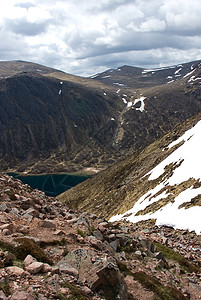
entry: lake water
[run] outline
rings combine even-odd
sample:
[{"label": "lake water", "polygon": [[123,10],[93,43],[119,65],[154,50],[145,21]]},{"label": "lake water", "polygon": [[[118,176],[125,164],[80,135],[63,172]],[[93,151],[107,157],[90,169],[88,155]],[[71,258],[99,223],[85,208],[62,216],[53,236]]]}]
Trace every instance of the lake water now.
[{"label": "lake water", "polygon": [[29,184],[32,188],[36,188],[45,192],[46,195],[54,197],[69,189],[74,186],[91,177],[90,175],[86,175],[66,174],[55,174],[33,175],[23,175],[15,173],[8,173],[8,175],[10,175],[14,177],[15,178],[19,179],[24,183]]}]

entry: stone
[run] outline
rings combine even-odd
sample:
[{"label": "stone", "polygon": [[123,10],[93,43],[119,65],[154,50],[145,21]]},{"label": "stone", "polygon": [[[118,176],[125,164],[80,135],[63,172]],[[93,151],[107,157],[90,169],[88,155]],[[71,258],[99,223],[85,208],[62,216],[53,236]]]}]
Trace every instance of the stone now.
[{"label": "stone", "polygon": [[108,223],[106,222],[101,222],[100,224],[99,222],[98,228],[102,233],[106,231],[108,226]]},{"label": "stone", "polygon": [[56,225],[51,221],[47,220],[44,220],[42,224],[43,227],[46,228],[55,230],[56,229]]},{"label": "stone", "polygon": [[115,260],[111,257],[101,256],[97,256],[96,252],[82,248],[80,248],[75,250],[68,253],[68,255],[59,262],[58,261],[58,266],[64,265],[64,263],[76,269],[79,273],[79,280],[86,284],[88,288],[95,292],[101,288],[106,296],[109,289],[113,293],[112,298],[117,299],[124,300],[128,299],[127,289],[123,279],[122,278],[118,268]]},{"label": "stone", "polygon": [[143,237],[144,236],[139,236],[139,239],[141,246],[145,248],[149,251],[153,253],[156,251],[156,247],[155,246],[150,239]]},{"label": "stone", "polygon": [[16,229],[17,231],[17,232],[25,234],[29,233],[29,226],[21,225],[22,224],[18,225]]},{"label": "stone", "polygon": [[162,261],[166,262],[166,260],[162,252],[157,252],[156,254],[155,252],[155,257],[160,260],[164,260]]},{"label": "stone", "polygon": [[4,260],[3,258],[4,265],[5,267],[12,266],[13,262],[15,258],[15,257],[11,252],[7,251],[5,252],[4,253]]},{"label": "stone", "polygon": [[119,240],[115,240],[109,243],[109,245],[114,249],[112,250],[117,251],[118,247],[119,249],[120,244]]},{"label": "stone", "polygon": [[11,276],[23,277],[24,276],[28,274],[23,270],[23,269],[16,266],[8,266],[10,267],[6,267],[6,269],[7,273]]},{"label": "stone", "polygon": [[38,261],[33,257],[34,256],[29,255],[28,254],[24,260],[25,266],[27,267],[34,262]]},{"label": "stone", "polygon": [[135,250],[135,255],[139,256],[139,258],[142,254],[143,253],[139,250],[137,250],[136,252]]},{"label": "stone", "polygon": [[77,277],[79,274],[78,270],[72,267],[67,263],[63,262],[65,263],[60,264],[59,266],[59,270],[61,273],[65,273],[71,275],[75,277]]},{"label": "stone", "polygon": [[8,229],[4,229],[3,231],[2,229],[2,234],[6,236],[8,236],[12,234],[12,232]]},{"label": "stone", "polygon": [[29,273],[33,274],[37,274],[38,273],[43,269],[44,263],[40,262],[33,262],[32,264],[28,265],[26,269]]},{"label": "stone", "polygon": [[88,240],[92,246],[96,248],[97,249],[102,250],[104,247],[104,243],[103,245],[102,241],[99,240],[93,236],[89,236],[88,239]]},{"label": "stone", "polygon": [[15,230],[15,227],[12,223],[8,224],[8,223],[0,226],[0,230],[2,230],[2,231],[6,229],[7,230],[9,230],[12,234]]},{"label": "stone", "polygon": [[52,268],[49,264],[45,263],[44,264],[42,269],[42,273],[45,273],[52,272]]},{"label": "stone", "polygon": [[0,300],[6,300],[7,298],[2,290],[0,290]]},{"label": "stone", "polygon": [[7,207],[6,203],[1,203],[0,206],[0,210],[4,212],[7,212],[8,211],[8,207]]},{"label": "stone", "polygon": [[32,207],[31,207],[25,211],[26,216],[27,215],[31,215],[33,217],[38,217],[39,215],[39,211],[35,209]]},{"label": "stone", "polygon": [[102,231],[96,230],[93,231],[93,236],[102,241],[103,241],[103,234],[100,232]]},{"label": "stone", "polygon": [[18,291],[16,292],[11,296],[10,300],[33,300],[37,299],[31,294],[23,291]]}]

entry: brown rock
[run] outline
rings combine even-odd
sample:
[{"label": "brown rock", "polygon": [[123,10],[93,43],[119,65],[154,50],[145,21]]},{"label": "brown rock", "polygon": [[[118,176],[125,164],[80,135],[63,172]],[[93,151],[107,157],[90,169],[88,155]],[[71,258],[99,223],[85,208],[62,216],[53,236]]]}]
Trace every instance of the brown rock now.
[{"label": "brown rock", "polygon": [[7,298],[4,293],[4,292],[0,290],[0,300],[6,300]]},{"label": "brown rock", "polygon": [[77,277],[79,274],[78,270],[72,267],[67,263],[63,262],[63,263],[59,265],[59,270],[61,273],[65,273],[71,275],[75,277]]},{"label": "brown rock", "polygon": [[34,262],[38,261],[33,257],[34,256],[29,255],[28,254],[24,260],[25,266],[27,267]]},{"label": "brown rock", "polygon": [[0,226],[0,230],[4,231],[5,230],[9,230],[12,234],[15,230],[15,226],[11,223],[9,224],[5,224]]},{"label": "brown rock", "polygon": [[29,266],[25,269],[30,273],[32,274],[36,274],[38,273],[43,269],[44,265],[44,263],[40,262],[33,262],[32,264],[28,265]]},{"label": "brown rock", "polygon": [[45,263],[44,264],[42,269],[42,273],[45,273],[52,272],[52,268],[49,264]]},{"label": "brown rock", "polygon": [[35,298],[32,294],[24,292],[25,291],[18,291],[16,292],[12,295],[11,300],[35,300]]},{"label": "brown rock", "polygon": [[44,220],[42,224],[43,227],[46,228],[52,229],[55,230],[56,229],[56,225],[51,221],[47,220]]},{"label": "brown rock", "polygon": [[27,274],[23,269],[16,266],[10,266],[6,268],[7,273],[11,276],[18,276],[22,277],[26,275]]},{"label": "brown rock", "polygon": [[98,228],[101,232],[105,232],[107,230],[108,224],[107,222],[101,222],[100,224],[99,222]]}]

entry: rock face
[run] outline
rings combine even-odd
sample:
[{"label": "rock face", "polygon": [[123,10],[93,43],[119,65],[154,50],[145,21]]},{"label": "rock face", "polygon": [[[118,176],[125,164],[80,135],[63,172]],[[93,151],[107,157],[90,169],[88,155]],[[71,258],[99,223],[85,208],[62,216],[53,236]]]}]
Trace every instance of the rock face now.
[{"label": "rock face", "polygon": [[[131,299],[169,299],[173,300],[190,299],[198,300],[201,286],[200,275],[200,236],[186,230],[175,230],[170,227],[163,227],[159,228],[152,222],[140,222],[135,225],[127,222],[120,222],[108,223],[105,219],[98,217],[94,214],[73,210],[53,198],[45,196],[43,192],[33,190],[28,186],[9,176],[0,174],[0,204],[4,203],[0,210],[0,299],[7,300],[67,299],[71,298],[100,300],[104,299],[113,300],[120,299],[124,300]],[[24,203],[29,203],[30,218],[26,216]],[[44,221],[56,224],[56,229],[49,226],[44,226]],[[10,229],[10,234],[4,234],[5,227]],[[32,215],[33,210],[39,212]]]},{"label": "rock face", "polygon": [[111,299],[115,298],[128,300],[127,288],[120,273],[115,260],[111,257],[105,257],[104,259],[96,256],[96,252],[88,251],[84,248],[80,248],[69,253],[65,258],[58,262],[59,270],[65,270],[65,266],[71,266],[71,268],[77,272],[76,277],[79,273],[79,280],[81,281],[84,279],[87,284],[92,291],[98,291],[103,290],[107,294],[111,294]]}]

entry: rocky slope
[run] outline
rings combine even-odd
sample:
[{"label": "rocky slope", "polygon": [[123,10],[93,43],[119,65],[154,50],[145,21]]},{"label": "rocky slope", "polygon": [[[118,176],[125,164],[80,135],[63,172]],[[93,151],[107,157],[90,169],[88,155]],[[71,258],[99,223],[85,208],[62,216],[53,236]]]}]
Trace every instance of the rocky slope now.
[{"label": "rocky slope", "polygon": [[[111,72],[111,83],[107,80],[98,80],[83,78],[32,63],[17,61],[15,62],[0,62],[0,154],[1,170],[25,171],[31,173],[54,173],[75,171],[90,167],[98,169],[103,169],[124,156],[145,147],[179,124],[201,111],[200,75],[201,70],[199,61],[154,71],[125,67]],[[134,82],[128,86],[129,81]],[[124,84],[120,79],[125,79]]]},{"label": "rocky slope", "polygon": [[136,224],[125,222],[118,222],[110,223],[92,213],[80,212],[70,209],[63,204],[53,198],[47,197],[40,191],[31,189],[30,187],[11,177],[1,174],[0,181],[0,299],[6,300],[73,299],[89,299],[100,300],[106,299],[110,300],[117,299],[125,300],[130,299],[165,299],[200,299],[201,284],[200,279],[200,236],[186,230],[175,230],[171,227],[156,227],[153,222],[140,222]]},{"label": "rocky slope", "polygon": [[200,146],[200,127],[201,113],[189,120],[144,149],[125,159],[77,186],[69,190],[58,196],[58,199],[65,202],[72,207],[82,209],[102,215],[111,220],[128,220],[134,222],[142,220],[152,219],[156,220],[157,224],[169,224],[177,228],[188,228],[195,231],[199,234],[201,230],[200,213],[201,213],[200,190],[201,173]]}]

